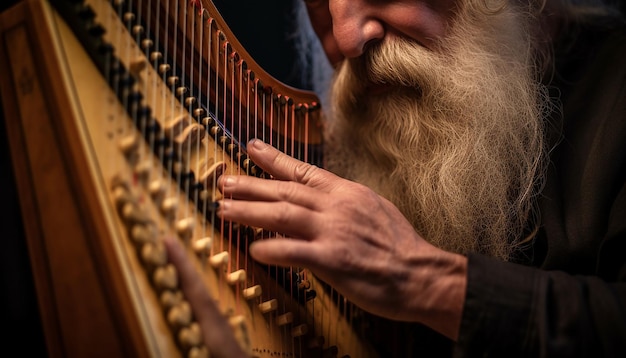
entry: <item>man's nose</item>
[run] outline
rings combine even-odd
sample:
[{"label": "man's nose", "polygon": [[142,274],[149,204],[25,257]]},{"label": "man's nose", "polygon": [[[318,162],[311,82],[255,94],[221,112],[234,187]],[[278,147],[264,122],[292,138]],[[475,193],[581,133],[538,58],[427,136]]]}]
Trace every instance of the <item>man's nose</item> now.
[{"label": "man's nose", "polygon": [[331,0],[329,5],[333,23],[333,32],[338,48],[343,55],[348,58],[361,56],[370,43],[383,39],[385,32],[385,28],[383,22],[376,16],[376,9],[366,0]]}]

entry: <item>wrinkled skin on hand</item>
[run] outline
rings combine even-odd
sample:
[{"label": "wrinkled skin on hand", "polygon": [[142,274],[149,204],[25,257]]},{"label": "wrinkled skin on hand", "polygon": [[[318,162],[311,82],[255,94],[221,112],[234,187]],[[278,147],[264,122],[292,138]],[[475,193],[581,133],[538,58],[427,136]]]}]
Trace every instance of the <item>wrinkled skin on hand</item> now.
[{"label": "wrinkled skin on hand", "polygon": [[366,187],[339,177],[322,169],[296,160],[257,140],[253,140],[248,147],[248,154],[255,163],[278,180],[268,180],[245,176],[222,176],[218,182],[225,199],[221,201],[218,213],[224,219],[282,233],[284,237],[255,241],[250,248],[250,253],[258,261],[276,265],[306,267],[323,280],[330,284],[348,299],[369,312],[393,319],[423,322],[451,338],[456,338],[465,292],[466,258],[435,248],[418,235],[410,224],[393,204]]}]

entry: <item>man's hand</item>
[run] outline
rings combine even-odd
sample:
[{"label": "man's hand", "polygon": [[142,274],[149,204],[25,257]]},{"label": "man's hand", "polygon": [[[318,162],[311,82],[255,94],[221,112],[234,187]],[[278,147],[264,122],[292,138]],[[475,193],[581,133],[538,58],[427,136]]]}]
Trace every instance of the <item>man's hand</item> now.
[{"label": "man's hand", "polygon": [[278,180],[268,180],[244,176],[223,176],[218,180],[225,199],[221,201],[217,214],[228,220],[279,232],[286,237],[255,241],[250,248],[250,253],[257,260],[268,264],[305,267],[330,284],[347,298],[364,309],[387,318],[422,322],[452,338],[456,337],[460,322],[466,283],[466,258],[437,249],[419,236],[397,208],[390,202],[364,186],[341,178],[331,173],[292,158],[256,139],[249,143],[248,154],[255,163]]},{"label": "man's hand", "polygon": [[225,316],[220,312],[216,304],[209,294],[200,277],[193,266],[189,261],[183,247],[175,239],[167,238],[164,241],[167,251],[169,261],[177,268],[180,280],[181,288],[192,309],[201,329],[203,340],[210,352],[211,357],[232,358],[243,358],[247,356],[236,341],[233,331]]}]

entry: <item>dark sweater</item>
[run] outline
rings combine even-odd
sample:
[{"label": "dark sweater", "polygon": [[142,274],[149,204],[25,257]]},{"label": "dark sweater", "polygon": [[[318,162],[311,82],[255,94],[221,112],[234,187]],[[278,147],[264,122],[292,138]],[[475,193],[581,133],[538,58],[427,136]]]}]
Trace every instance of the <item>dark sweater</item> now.
[{"label": "dark sweater", "polygon": [[540,199],[541,229],[532,246],[526,249],[521,258],[522,265],[503,263],[477,255],[469,255],[468,289],[459,341],[456,348],[456,356],[533,357],[626,357],[626,60],[626,32],[620,27],[616,30],[582,29],[574,47],[557,52],[556,74],[553,84],[558,88],[563,104],[562,135],[553,151],[546,184]]}]

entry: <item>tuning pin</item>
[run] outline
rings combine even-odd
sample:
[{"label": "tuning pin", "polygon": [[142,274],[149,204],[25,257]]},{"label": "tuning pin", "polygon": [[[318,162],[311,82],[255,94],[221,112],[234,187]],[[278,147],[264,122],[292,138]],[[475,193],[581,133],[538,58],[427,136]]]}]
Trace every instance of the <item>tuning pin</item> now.
[{"label": "tuning pin", "polygon": [[135,35],[141,35],[144,31],[144,30],[143,26],[139,25],[135,25],[134,27],[133,25],[131,32]]},{"label": "tuning pin", "polygon": [[154,51],[152,52],[151,52],[149,57],[152,62],[156,62],[160,61],[163,57],[162,53],[158,51]]},{"label": "tuning pin", "polygon": [[209,254],[212,246],[212,239],[209,237],[206,237],[192,241],[192,247],[195,253],[199,255]]},{"label": "tuning pin", "polygon": [[165,216],[170,218],[174,217],[179,204],[178,199],[175,197],[168,197],[170,198],[165,198],[161,204],[161,211]]},{"label": "tuning pin", "polygon": [[185,240],[186,240],[192,237],[194,228],[195,227],[195,223],[194,219],[190,217],[191,218],[185,218],[177,221],[175,225],[176,229],[176,231],[181,238]]},{"label": "tuning pin", "polygon": [[194,97],[189,97],[185,98],[184,102],[187,107],[194,105],[196,102],[196,98]]},{"label": "tuning pin", "polygon": [[276,310],[278,306],[278,303],[276,299],[271,299],[271,300],[263,302],[258,305],[259,308],[262,313],[268,313]]},{"label": "tuning pin", "polygon": [[178,285],[178,281],[177,272],[174,266],[170,264],[166,264],[168,265],[157,267],[153,274],[153,281],[159,290],[160,289],[172,290],[176,289]]},{"label": "tuning pin", "polygon": [[308,332],[308,327],[306,324],[302,324],[292,328],[291,333],[293,338],[296,338],[301,337],[307,334]]},{"label": "tuning pin", "polygon": [[173,290],[165,290],[160,294],[159,299],[161,305],[165,310],[169,310],[170,308],[175,306],[181,303],[184,299],[182,291],[177,289]]},{"label": "tuning pin", "polygon": [[164,266],[167,262],[167,256],[165,248],[162,242],[155,243],[147,243],[142,246],[140,254],[142,261],[147,265],[154,267]]},{"label": "tuning pin", "polygon": [[187,327],[183,327],[178,333],[177,337],[180,344],[185,350],[189,349],[193,347],[198,346],[202,343],[202,335],[199,324],[197,322],[193,322]]},{"label": "tuning pin", "polygon": [[133,76],[138,77],[143,70],[147,67],[147,63],[143,57],[139,57],[132,61],[131,62],[129,66],[129,71]]},{"label": "tuning pin", "polygon": [[145,182],[148,178],[153,169],[153,165],[152,161],[148,160],[143,160],[135,165],[134,172],[137,178],[141,181]]},{"label": "tuning pin", "polygon": [[175,306],[171,308],[167,313],[167,320],[169,324],[176,328],[186,327],[190,325],[192,317],[192,311],[190,306],[188,302],[184,301]]},{"label": "tuning pin", "polygon": [[221,133],[221,127],[218,125],[214,125],[210,130],[210,134],[215,138]]},{"label": "tuning pin", "polygon": [[133,202],[127,202],[121,206],[120,211],[120,215],[126,223],[132,224],[137,223],[149,223],[151,220],[149,216],[145,211],[141,210],[137,204]]},{"label": "tuning pin", "polygon": [[285,313],[276,317],[276,322],[279,326],[283,326],[289,324],[291,324],[293,321],[293,314],[292,312],[288,312],[286,313]]},{"label": "tuning pin", "polygon": [[200,107],[193,110],[193,114],[196,119],[200,119],[205,113],[206,111],[202,108]]},{"label": "tuning pin", "polygon": [[137,151],[138,150],[140,141],[138,136],[135,133],[127,135],[120,140],[118,145],[120,149],[127,159],[131,160],[132,159],[136,159]]},{"label": "tuning pin", "polygon": [[245,283],[247,276],[246,271],[242,269],[229,273],[226,279],[226,280],[229,284],[233,285],[241,283]]},{"label": "tuning pin", "polygon": [[131,12],[126,12],[123,16],[124,21],[129,22],[130,22],[134,21],[135,17],[135,15]]},{"label": "tuning pin", "polygon": [[181,133],[177,135],[174,139],[174,143],[176,143],[179,150],[183,148],[190,148],[189,145],[194,144],[203,139],[206,132],[203,126],[197,123],[193,123],[184,128]]},{"label": "tuning pin", "polygon": [[202,174],[199,179],[199,183],[200,183],[207,189],[215,188],[217,184],[217,180],[226,170],[227,166],[223,161],[219,161],[215,163]]},{"label": "tuning pin", "polygon": [[160,203],[166,191],[166,189],[165,185],[163,181],[159,179],[153,179],[148,185],[148,190],[152,199],[158,203]]},{"label": "tuning pin", "polygon": [[133,201],[133,199],[132,195],[125,184],[118,184],[113,187],[112,192],[112,196],[115,203],[118,208],[120,208],[125,204]]},{"label": "tuning pin", "polygon": [[179,81],[179,77],[175,76],[171,76],[167,78],[167,81],[168,85],[173,86],[175,86]]},{"label": "tuning pin", "polygon": [[175,91],[177,96],[180,97],[187,93],[188,92],[188,88],[183,86],[177,87]]},{"label": "tuning pin", "polygon": [[151,39],[147,39],[147,38],[141,41],[141,46],[145,51],[153,46],[153,41]]},{"label": "tuning pin", "polygon": [[262,293],[262,289],[260,285],[257,285],[250,287],[243,290],[242,293],[245,299],[247,300],[251,300],[255,298],[260,297]]},{"label": "tuning pin", "polygon": [[298,288],[302,290],[306,290],[310,289],[311,285],[310,281],[303,279],[298,284]]},{"label": "tuning pin", "polygon": [[149,243],[155,243],[157,239],[157,231],[154,225],[150,224],[136,224],[132,226],[130,232],[130,236],[133,242],[138,245],[143,245]]},{"label": "tuning pin", "polygon": [[158,71],[160,74],[164,74],[168,72],[171,68],[172,67],[168,64],[162,64],[158,66]]},{"label": "tuning pin", "polygon": [[208,350],[205,346],[196,346],[191,348],[188,352],[186,356],[188,358],[210,358]]},{"label": "tuning pin", "polygon": [[175,137],[179,134],[193,122],[186,114],[182,114],[170,120],[165,124],[164,129],[166,136],[170,138]]},{"label": "tuning pin", "polygon": [[202,119],[202,123],[206,128],[210,127],[214,120],[213,119],[211,116],[207,116]]},{"label": "tuning pin", "polygon": [[223,266],[227,264],[229,260],[229,256],[228,252],[224,251],[210,257],[209,260],[210,264],[215,268],[217,268]]}]

